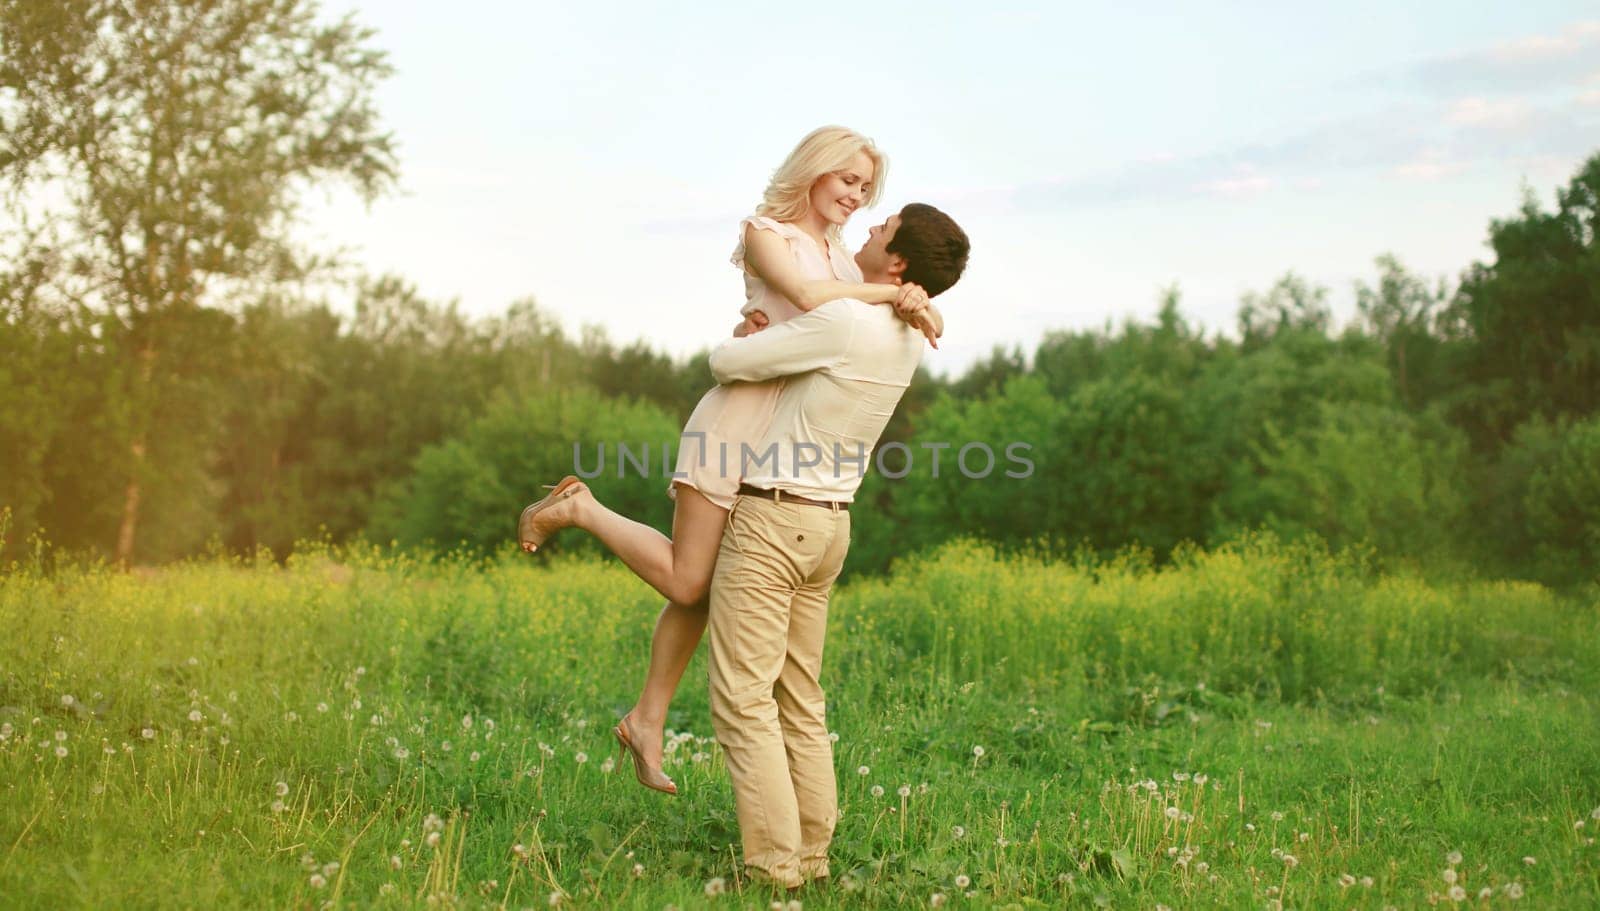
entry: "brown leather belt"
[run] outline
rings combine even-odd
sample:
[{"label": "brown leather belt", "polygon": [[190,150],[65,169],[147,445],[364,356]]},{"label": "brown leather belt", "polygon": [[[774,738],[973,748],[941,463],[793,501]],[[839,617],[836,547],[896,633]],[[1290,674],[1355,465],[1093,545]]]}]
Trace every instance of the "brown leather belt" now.
[{"label": "brown leather belt", "polygon": [[777,503],[790,503],[828,508],[837,511],[847,511],[849,506],[848,502],[818,500],[799,496],[781,490],[761,488],[742,482],[737,491],[738,495],[762,498]]}]

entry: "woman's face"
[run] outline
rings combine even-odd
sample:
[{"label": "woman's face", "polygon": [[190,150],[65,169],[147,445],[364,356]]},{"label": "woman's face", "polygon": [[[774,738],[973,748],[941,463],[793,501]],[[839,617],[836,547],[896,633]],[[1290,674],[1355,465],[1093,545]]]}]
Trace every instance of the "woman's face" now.
[{"label": "woman's face", "polygon": [[871,189],[875,169],[872,159],[863,152],[858,152],[844,168],[824,175],[814,182],[809,195],[811,209],[832,225],[844,225],[853,212],[864,202]]}]

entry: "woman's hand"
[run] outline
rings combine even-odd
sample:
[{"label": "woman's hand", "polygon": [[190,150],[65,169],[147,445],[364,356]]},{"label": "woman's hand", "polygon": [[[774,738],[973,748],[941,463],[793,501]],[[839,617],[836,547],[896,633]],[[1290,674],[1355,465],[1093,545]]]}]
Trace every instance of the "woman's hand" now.
[{"label": "woman's hand", "polygon": [[915,283],[907,283],[900,286],[899,295],[893,303],[897,314],[902,320],[922,331],[932,347],[937,349],[942,327],[930,312],[930,300],[924,289]]}]

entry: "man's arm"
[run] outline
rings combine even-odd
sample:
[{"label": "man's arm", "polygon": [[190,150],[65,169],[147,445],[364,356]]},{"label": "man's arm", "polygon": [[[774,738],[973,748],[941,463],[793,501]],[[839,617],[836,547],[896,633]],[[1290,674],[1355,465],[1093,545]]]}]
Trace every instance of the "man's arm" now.
[{"label": "man's arm", "polygon": [[742,338],[724,340],[710,355],[709,366],[718,382],[759,381],[816,370],[837,364],[847,352],[854,333],[855,321],[847,303],[828,302],[814,310]]}]

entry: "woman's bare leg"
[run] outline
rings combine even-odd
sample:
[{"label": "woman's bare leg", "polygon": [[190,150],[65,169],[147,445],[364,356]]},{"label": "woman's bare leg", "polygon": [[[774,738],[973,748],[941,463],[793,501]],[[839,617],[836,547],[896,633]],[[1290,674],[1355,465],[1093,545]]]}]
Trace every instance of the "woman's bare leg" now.
[{"label": "woman's bare leg", "polygon": [[573,497],[573,524],[594,534],[642,579],[668,598],[654,629],[648,670],[640,697],[626,717],[644,761],[659,769],[663,755],[663,734],[668,706],[706,629],[709,586],[728,513],[693,488],[678,484],[671,539],[651,527],[619,515],[600,503],[588,490]]},{"label": "woman's bare leg", "polygon": [[570,523],[593,534],[643,580],[671,602],[683,605],[699,605],[706,597],[728,513],[694,488],[677,485],[672,537],[668,538],[652,527],[620,515],[603,505],[586,489],[553,509],[560,510],[571,509]]}]

